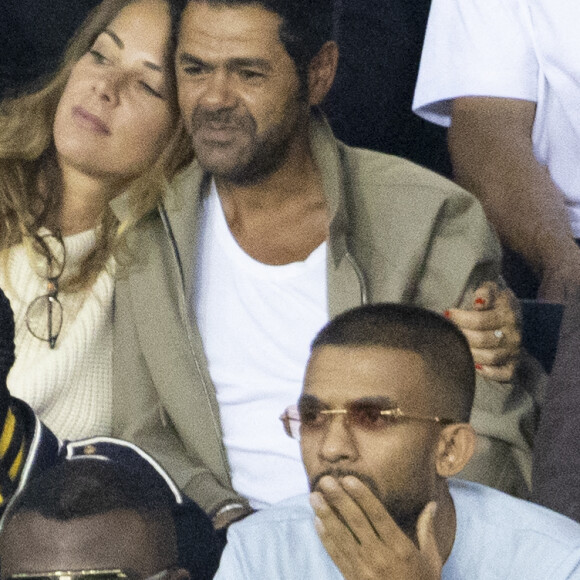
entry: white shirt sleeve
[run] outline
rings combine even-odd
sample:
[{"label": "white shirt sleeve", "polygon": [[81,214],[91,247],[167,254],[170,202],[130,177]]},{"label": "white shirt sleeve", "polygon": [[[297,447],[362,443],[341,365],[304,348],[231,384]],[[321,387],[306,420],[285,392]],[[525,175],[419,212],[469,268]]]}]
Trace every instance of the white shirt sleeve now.
[{"label": "white shirt sleeve", "polygon": [[531,29],[531,18],[526,0],[433,0],[430,13],[412,110],[427,120],[445,126],[450,126],[451,101],[456,97],[469,96],[489,96],[537,101],[538,87],[538,66]]}]

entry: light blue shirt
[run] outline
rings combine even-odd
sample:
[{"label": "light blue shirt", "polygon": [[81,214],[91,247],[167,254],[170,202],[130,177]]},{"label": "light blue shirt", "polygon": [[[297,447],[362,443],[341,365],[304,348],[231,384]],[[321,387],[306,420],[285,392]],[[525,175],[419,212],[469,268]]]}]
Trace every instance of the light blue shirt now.
[{"label": "light blue shirt", "polygon": [[[452,551],[443,569],[442,580],[549,580],[580,579],[580,524],[540,506],[515,498],[493,489],[474,483],[450,479],[449,484],[457,515],[457,531]],[[339,580],[343,577],[326,552],[313,526],[313,513],[306,494],[279,503],[232,526],[228,533],[228,542],[215,580]]]}]

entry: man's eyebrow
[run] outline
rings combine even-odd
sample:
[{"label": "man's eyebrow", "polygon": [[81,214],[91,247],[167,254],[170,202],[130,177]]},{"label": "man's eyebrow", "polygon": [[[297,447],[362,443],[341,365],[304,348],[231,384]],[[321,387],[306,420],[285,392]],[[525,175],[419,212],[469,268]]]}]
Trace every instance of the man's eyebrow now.
[{"label": "man's eyebrow", "polygon": [[384,410],[394,409],[399,406],[392,398],[385,396],[380,396],[379,395],[375,396],[363,397],[353,400],[360,404],[364,404],[371,405],[378,407]]},{"label": "man's eyebrow", "polygon": [[269,61],[265,59],[257,58],[234,58],[228,61],[228,66],[234,68],[239,67],[243,67],[258,68],[265,71],[269,71],[272,67]]},{"label": "man's eyebrow", "polygon": [[308,394],[304,394],[299,397],[297,405],[300,408],[306,407],[307,408],[313,407],[319,409],[331,409],[333,406],[313,395]]},{"label": "man's eyebrow", "polygon": [[[354,403],[365,405],[370,405],[385,410],[394,409],[399,406],[392,398],[385,396],[378,395],[376,396],[370,396],[353,399],[346,402],[346,405]],[[325,409],[335,408],[311,394],[304,394],[299,399],[299,404],[315,405]]]},{"label": "man's eyebrow", "polygon": [[[229,69],[234,69],[244,67],[258,68],[266,72],[272,70],[272,65],[267,59],[257,58],[252,58],[236,57],[238,58],[227,59],[225,66]],[[203,60],[187,52],[184,52],[179,55],[178,60],[179,64],[191,64],[203,66],[215,67],[216,66]]]}]

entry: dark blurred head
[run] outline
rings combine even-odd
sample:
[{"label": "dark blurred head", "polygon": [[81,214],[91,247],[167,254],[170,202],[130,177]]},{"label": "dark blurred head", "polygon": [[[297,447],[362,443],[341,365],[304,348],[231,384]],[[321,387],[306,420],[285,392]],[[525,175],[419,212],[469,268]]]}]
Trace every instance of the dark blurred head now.
[{"label": "dark blurred head", "polygon": [[[210,570],[200,563],[211,559],[213,529],[207,516],[198,509],[188,513],[186,506],[176,504],[176,498],[163,479],[154,477],[140,477],[134,472],[106,459],[83,457],[60,463],[29,482],[9,508],[0,538],[0,557],[2,564],[2,579],[17,573],[36,573],[60,570],[101,570],[120,569],[137,578],[144,578],[169,569],[169,579],[201,578],[211,578],[217,566],[217,556]],[[180,554],[178,545],[184,543],[197,553]]]}]

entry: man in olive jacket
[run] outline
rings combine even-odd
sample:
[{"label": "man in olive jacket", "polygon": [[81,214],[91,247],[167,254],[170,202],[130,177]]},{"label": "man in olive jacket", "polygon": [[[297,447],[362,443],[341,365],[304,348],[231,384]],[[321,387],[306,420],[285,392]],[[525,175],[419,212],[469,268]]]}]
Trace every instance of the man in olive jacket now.
[{"label": "man in olive jacket", "polygon": [[[187,494],[213,516],[217,528],[271,502],[307,489],[297,445],[289,448],[277,419],[284,408],[298,397],[309,344],[317,329],[301,330],[357,305],[381,301],[408,302],[442,312],[462,306],[471,308],[477,286],[498,276],[499,247],[475,198],[450,182],[402,159],[347,147],[337,141],[317,109],[333,82],[338,54],[330,39],[332,2],[316,0],[241,2],[191,0],[183,15],[176,58],[180,108],[198,158],[173,181],[159,212],[140,222],[129,242],[140,253],[132,269],[118,280],[116,292],[113,420],[115,435],[132,441],[154,455]],[[529,478],[530,443],[525,421],[532,409],[531,395],[510,385],[479,381],[472,421],[480,437],[479,455],[466,476],[523,495]],[[255,338],[263,325],[268,335],[286,339],[301,352],[289,362],[293,372],[286,392],[277,382],[278,361],[266,341]],[[483,349],[509,342],[510,324],[500,326],[497,308],[482,313],[485,330],[474,335]],[[288,289],[277,274],[288,267],[305,269],[306,287]],[[277,284],[275,294],[263,289]]]}]

